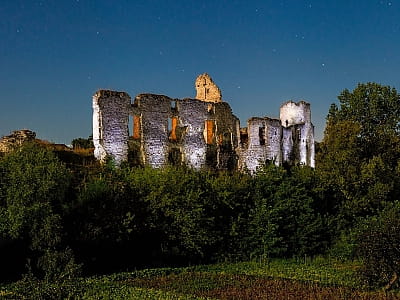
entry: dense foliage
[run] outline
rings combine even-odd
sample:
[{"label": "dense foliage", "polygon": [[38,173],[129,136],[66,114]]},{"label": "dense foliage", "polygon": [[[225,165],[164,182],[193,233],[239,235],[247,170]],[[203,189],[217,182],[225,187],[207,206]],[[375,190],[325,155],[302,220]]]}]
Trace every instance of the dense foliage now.
[{"label": "dense foliage", "polygon": [[324,234],[324,224],[320,212],[316,210],[318,200],[312,186],[316,179],[314,170],[295,167],[289,171],[269,164],[254,177],[247,174],[203,171],[197,171],[186,168],[169,168],[161,169],[102,166],[92,167],[85,172],[72,172],[49,151],[35,145],[28,145],[2,158],[0,165],[3,176],[1,187],[1,232],[3,239],[13,242],[21,241],[28,250],[20,255],[20,264],[24,265],[26,257],[30,259],[32,272],[46,278],[55,278],[55,273],[64,274],[73,268],[73,257],[81,264],[85,272],[101,272],[149,266],[176,265],[255,258],[261,256],[277,256],[310,255],[320,252],[329,240]]},{"label": "dense foliage", "polygon": [[[398,272],[399,258],[397,251],[400,241],[395,237],[398,227],[398,203],[400,192],[400,145],[399,141],[400,99],[395,89],[372,83],[358,85],[354,91],[344,90],[339,97],[340,105],[332,105],[328,115],[324,139],[318,146],[317,169],[297,166],[283,167],[267,164],[255,174],[199,171],[183,167],[171,167],[160,169],[126,166],[115,168],[111,163],[101,166],[86,159],[79,166],[79,160],[61,152],[52,152],[36,145],[26,145],[0,159],[0,249],[3,253],[0,272],[3,280],[20,278],[22,273],[52,281],[62,282],[76,275],[82,267],[84,273],[100,273],[153,266],[165,266],[256,259],[264,260],[273,257],[305,257],[326,253],[342,258],[360,257],[369,267],[363,268],[365,276],[370,283],[386,283]],[[88,140],[78,139],[73,141],[77,148],[89,146]],[[364,250],[356,252],[357,244]]]},{"label": "dense foliage", "polygon": [[386,204],[399,199],[399,171],[398,164],[400,157],[400,98],[395,89],[373,83],[359,84],[352,92],[344,90],[339,97],[340,107],[332,105],[327,118],[327,124],[323,141],[320,146],[321,150],[317,164],[317,169],[323,179],[324,188],[330,191],[330,199],[335,205],[338,212],[338,226],[343,229],[353,226],[359,218],[367,217],[375,214],[384,208]]},{"label": "dense foliage", "polygon": [[[399,215],[397,202],[400,198],[400,130],[400,96],[394,88],[373,83],[359,84],[352,92],[345,90],[339,95],[340,106],[332,105],[327,118],[327,124],[323,141],[320,146],[321,151],[318,155],[317,170],[322,185],[323,197],[330,207],[331,215],[335,216],[334,221],[334,226],[339,234],[335,236],[337,241],[332,253],[341,253],[345,257],[352,257],[356,254],[364,262],[363,275],[370,284],[387,284],[391,285],[397,280],[400,241],[397,229],[399,225],[397,219]],[[359,248],[358,254],[354,251]]]},{"label": "dense foliage", "polygon": [[384,285],[386,290],[392,288],[392,285],[397,283],[400,272],[400,204],[397,202],[391,205],[377,215],[372,217],[363,224],[359,237],[358,246],[358,252],[364,263],[360,273],[369,285]]}]

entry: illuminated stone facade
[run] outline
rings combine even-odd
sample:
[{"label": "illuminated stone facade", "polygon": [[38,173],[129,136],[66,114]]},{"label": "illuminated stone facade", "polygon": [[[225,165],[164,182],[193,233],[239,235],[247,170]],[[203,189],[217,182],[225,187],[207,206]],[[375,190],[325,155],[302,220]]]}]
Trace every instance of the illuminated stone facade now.
[{"label": "illuminated stone facade", "polygon": [[198,76],[195,82],[196,95],[196,99],[208,102],[222,102],[222,95],[220,90],[218,87],[207,73],[205,73]]},{"label": "illuminated stone facade", "polygon": [[290,101],[283,104],[280,110],[280,119],[273,119],[266,117],[254,117],[248,120],[247,128],[240,128],[239,119],[233,115],[228,102],[223,102],[220,90],[206,73],[197,78],[195,85],[197,93],[196,99],[173,99],[163,95],[143,94],[136,96],[132,104],[130,96],[123,92],[100,90],[93,97],[93,139],[96,158],[105,161],[107,157],[113,158],[118,165],[125,160],[134,165],[148,165],[154,167],[183,164],[197,169],[204,168],[254,171],[265,162],[270,161],[278,165],[283,163],[308,165],[314,167],[314,137],[309,104],[303,101],[296,103]]}]

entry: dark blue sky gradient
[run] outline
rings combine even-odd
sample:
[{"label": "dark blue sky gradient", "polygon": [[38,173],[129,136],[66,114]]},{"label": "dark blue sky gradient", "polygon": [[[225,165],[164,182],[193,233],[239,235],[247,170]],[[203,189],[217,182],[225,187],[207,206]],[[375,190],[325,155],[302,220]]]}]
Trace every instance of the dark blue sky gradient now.
[{"label": "dark blue sky gradient", "polygon": [[91,96],[98,88],[127,91],[133,97],[139,93],[151,92],[178,98],[195,97],[194,80],[198,74],[208,72],[222,91],[224,100],[230,103],[234,113],[241,119],[241,127],[246,126],[246,120],[252,116],[278,116],[280,104],[288,100],[305,100],[311,103],[312,117],[318,141],[322,139],[325,120],[330,104],[337,101],[337,96],[344,88],[353,89],[358,82],[373,81],[400,89],[400,1],[359,0],[315,1],[140,1],[70,0],[36,1],[2,0],[0,6],[0,136],[9,134],[13,130],[27,128],[37,131],[38,137],[59,143],[70,143],[73,138],[90,136],[92,119]]}]

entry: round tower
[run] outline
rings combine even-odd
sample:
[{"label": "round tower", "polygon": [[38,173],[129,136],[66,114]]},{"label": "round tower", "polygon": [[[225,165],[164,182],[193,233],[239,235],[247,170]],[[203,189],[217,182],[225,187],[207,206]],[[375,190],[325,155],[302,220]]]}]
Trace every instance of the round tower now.
[{"label": "round tower", "polygon": [[280,110],[280,119],[283,127],[289,127],[293,125],[299,125],[309,123],[311,123],[311,113],[310,104],[304,101],[299,101],[301,102],[296,103],[292,101],[287,101],[281,105]]}]

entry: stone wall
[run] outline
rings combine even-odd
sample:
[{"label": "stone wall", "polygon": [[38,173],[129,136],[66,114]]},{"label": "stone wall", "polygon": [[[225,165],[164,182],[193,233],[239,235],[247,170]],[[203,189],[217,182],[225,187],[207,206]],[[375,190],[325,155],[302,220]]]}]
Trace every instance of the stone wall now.
[{"label": "stone wall", "polygon": [[128,125],[129,109],[131,100],[129,95],[124,92],[120,92],[105,90],[100,90],[93,95],[93,143],[95,148],[94,153],[95,157],[104,162],[108,156],[114,159],[117,164],[119,164],[123,161],[127,160],[128,152]]},{"label": "stone wall", "polygon": [[[184,164],[197,169],[204,167],[223,169],[229,168],[230,164],[234,164],[234,149],[237,144],[237,127],[238,119],[233,115],[228,103],[210,103],[194,99],[172,99],[166,96],[150,94],[139,94],[130,109],[129,114],[133,116],[133,136],[130,138],[137,141],[130,143],[132,147],[136,147],[137,159],[153,167],[160,167],[170,164]],[[137,127],[140,122],[140,134]]]},{"label": "stone wall", "polygon": [[196,99],[208,102],[221,102],[222,100],[222,96],[221,92],[219,88],[213,81],[210,76],[206,73],[205,73],[198,76],[195,83],[196,93]]},{"label": "stone wall", "polygon": [[21,130],[13,131],[10,135],[2,137],[0,140],[0,153],[6,153],[10,152],[17,147],[22,145],[23,143],[28,142],[34,141],[36,137],[36,133],[30,130],[25,129]]},{"label": "stone wall", "polygon": [[315,151],[314,128],[311,122],[311,111],[310,104],[304,101],[297,102],[289,101],[281,105],[280,110],[280,118],[284,133],[282,146],[283,158],[283,162],[293,163],[315,167]]},{"label": "stone wall", "polygon": [[[280,110],[280,119],[273,119],[266,117],[254,117],[248,120],[248,128],[241,128],[238,118],[234,116],[228,103],[223,102],[220,90],[206,73],[196,78],[196,99],[173,99],[163,95],[139,94],[132,104],[128,93],[99,90],[93,97],[93,140],[95,147],[95,156],[102,161],[108,156],[113,157],[117,163],[127,160],[134,164],[147,165],[158,168],[169,164],[176,165],[183,164],[196,169],[205,168],[234,170],[238,169],[242,170],[247,169],[253,172],[270,160],[279,166],[283,163],[308,165],[314,167],[314,135],[309,104],[303,101],[296,103],[290,101],[283,104]],[[131,124],[127,125],[130,116]],[[128,125],[131,129],[129,135]]]},{"label": "stone wall", "polygon": [[252,172],[256,171],[257,168],[268,162],[272,162],[279,166],[282,162],[281,152],[282,127],[279,120],[266,117],[254,117],[248,120],[246,131],[247,135],[242,136],[240,146],[238,149],[239,155],[239,169],[247,169]]}]

